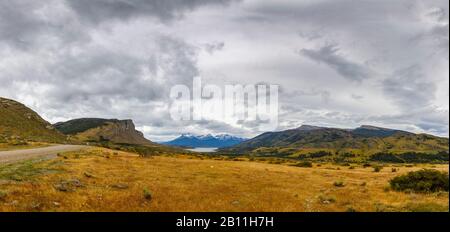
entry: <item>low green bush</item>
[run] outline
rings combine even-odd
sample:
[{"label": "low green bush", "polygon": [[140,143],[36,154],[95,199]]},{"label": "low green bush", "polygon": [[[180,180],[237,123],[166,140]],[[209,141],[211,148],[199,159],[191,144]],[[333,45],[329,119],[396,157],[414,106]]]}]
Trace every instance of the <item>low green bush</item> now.
[{"label": "low green bush", "polygon": [[305,167],[309,168],[313,167],[313,166],[312,162],[306,161],[302,162],[301,162],[294,164],[294,166],[299,167]]},{"label": "low green bush", "polygon": [[153,195],[150,190],[149,190],[146,188],[143,189],[143,194],[145,199],[150,201],[151,200],[152,200]]},{"label": "low green bush", "polygon": [[344,187],[345,185],[343,181],[336,181],[336,183],[335,181],[333,185],[336,187]]},{"label": "low green bush", "polygon": [[374,167],[374,172],[380,172],[381,171],[383,167],[381,166],[374,166],[373,169]]}]

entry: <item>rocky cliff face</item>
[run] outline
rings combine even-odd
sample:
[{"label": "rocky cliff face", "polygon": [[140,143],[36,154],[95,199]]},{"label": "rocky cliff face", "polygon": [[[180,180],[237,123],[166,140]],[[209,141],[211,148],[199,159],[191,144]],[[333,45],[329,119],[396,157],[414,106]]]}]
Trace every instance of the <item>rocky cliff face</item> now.
[{"label": "rocky cliff face", "polygon": [[118,143],[139,144],[143,145],[152,143],[145,138],[142,132],[136,130],[135,126],[132,120],[119,120],[117,121],[108,123],[108,125],[103,127],[99,134],[103,139]]},{"label": "rocky cliff face", "polygon": [[103,119],[98,119],[86,118],[84,119],[77,119],[66,122],[58,123],[53,126],[63,133],[69,135],[74,139],[82,141],[89,141],[94,142],[107,141],[115,143],[144,145],[154,144],[145,138],[143,133],[136,130],[135,126],[132,120]]}]

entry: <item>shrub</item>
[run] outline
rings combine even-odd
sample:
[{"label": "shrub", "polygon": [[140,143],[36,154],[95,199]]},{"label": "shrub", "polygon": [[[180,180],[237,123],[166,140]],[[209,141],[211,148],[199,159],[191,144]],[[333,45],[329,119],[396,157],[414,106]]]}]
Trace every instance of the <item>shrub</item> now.
[{"label": "shrub", "polygon": [[283,162],[279,160],[274,160],[276,161],[270,161],[270,164],[282,164]]},{"label": "shrub", "polygon": [[143,191],[144,197],[146,200],[152,200],[152,194],[146,187]]},{"label": "shrub", "polygon": [[335,196],[321,195],[319,197],[318,195],[319,201],[323,204],[328,204],[336,202],[336,198]]},{"label": "shrub", "polygon": [[88,178],[94,178],[94,175],[92,173],[88,172],[84,172],[84,176]]},{"label": "shrub", "polygon": [[5,199],[7,195],[7,192],[0,190],[0,201]]},{"label": "shrub", "polygon": [[424,153],[408,152],[400,154],[395,154],[387,152],[387,153],[383,152],[374,154],[370,156],[369,160],[374,161],[380,162],[399,163],[434,163],[432,162],[439,163],[444,163],[449,161],[449,155],[447,151],[442,151],[435,154],[431,153]]},{"label": "shrub", "polygon": [[374,172],[380,172],[381,171],[383,167],[381,166],[374,166]]},{"label": "shrub", "polygon": [[392,189],[398,191],[405,191],[424,192],[428,192],[449,191],[449,178],[448,173],[442,172],[435,170],[428,169],[424,169],[418,171],[410,172],[404,175],[398,176],[390,180],[389,182]]},{"label": "shrub", "polygon": [[335,181],[333,185],[336,187],[344,187],[345,185],[343,181],[336,181],[336,183]]},{"label": "shrub", "polygon": [[307,154],[304,158],[319,158],[327,156],[332,156],[332,153],[324,151],[320,151],[316,152]]},{"label": "shrub", "polygon": [[302,162],[300,162],[294,165],[294,166],[299,167],[305,167],[309,168],[314,166],[313,165],[312,162],[306,161]]}]

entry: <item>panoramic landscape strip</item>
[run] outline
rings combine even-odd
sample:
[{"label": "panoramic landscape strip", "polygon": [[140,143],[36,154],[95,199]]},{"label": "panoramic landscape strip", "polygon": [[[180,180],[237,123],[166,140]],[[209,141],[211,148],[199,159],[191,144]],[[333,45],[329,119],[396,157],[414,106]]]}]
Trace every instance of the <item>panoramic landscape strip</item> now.
[{"label": "panoramic landscape strip", "polygon": [[[359,211],[384,212],[448,211],[448,138],[370,126],[364,126],[354,129],[345,129],[305,126],[285,131],[264,133],[251,139],[246,139],[223,135],[198,136],[186,134],[172,141],[160,144],[149,141],[135,127],[132,120],[102,119],[87,118],[73,120],[52,125],[24,105],[12,100],[0,98],[0,211],[81,211],[206,212],[335,212]],[[199,151],[194,149],[200,147],[217,149]]]},{"label": "panoramic landscape strip", "polygon": [[324,227],[362,230],[400,226],[403,230],[421,223],[424,230],[440,225],[449,210],[449,0],[4,0],[0,0],[0,225],[7,221],[18,225],[50,224],[43,229],[63,229],[81,226],[91,229],[94,222],[128,230],[139,225],[146,230],[154,230],[158,224],[184,231],[227,229],[234,231],[253,229],[260,231],[283,231],[284,226],[307,231],[308,224],[315,230]]}]

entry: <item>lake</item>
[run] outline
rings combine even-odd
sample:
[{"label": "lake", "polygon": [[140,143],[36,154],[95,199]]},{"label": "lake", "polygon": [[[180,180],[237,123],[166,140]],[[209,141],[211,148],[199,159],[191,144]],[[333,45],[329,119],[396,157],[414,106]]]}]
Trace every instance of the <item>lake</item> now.
[{"label": "lake", "polygon": [[216,152],[218,148],[205,148],[197,147],[199,148],[187,149],[187,150],[195,152],[199,152],[200,153],[205,152],[209,153],[212,152]]}]

